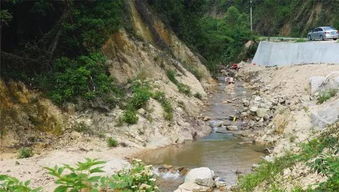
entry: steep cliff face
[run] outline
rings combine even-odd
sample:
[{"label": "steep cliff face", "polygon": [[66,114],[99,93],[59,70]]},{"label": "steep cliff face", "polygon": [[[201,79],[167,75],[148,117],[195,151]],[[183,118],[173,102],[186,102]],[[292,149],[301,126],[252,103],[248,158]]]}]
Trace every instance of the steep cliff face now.
[{"label": "steep cliff face", "polygon": [[[173,120],[166,120],[163,115],[164,112],[160,102],[150,98],[146,106],[137,111],[138,123],[133,125],[129,125],[119,122],[124,110],[117,107],[111,110],[103,112],[88,108],[77,112],[73,104],[67,104],[61,109],[45,98],[38,92],[27,88],[22,83],[14,82],[0,82],[1,136],[1,147],[5,149],[21,146],[34,145],[38,143],[49,144],[53,141],[58,140],[56,136],[76,131],[90,130],[103,136],[114,137],[119,141],[131,146],[143,146],[156,147],[174,143],[178,143],[208,134],[210,130],[202,121],[198,119],[203,103],[200,97],[205,98],[207,94],[206,90],[212,87],[212,79],[210,74],[197,56],[168,28],[154,15],[145,2],[136,0],[137,1],[126,1],[130,16],[131,26],[126,29],[122,28],[108,39],[102,47],[102,52],[106,55],[109,72],[121,85],[130,86],[129,82],[136,79],[149,82],[153,90],[163,92],[173,107]],[[175,71],[175,77],[178,82],[189,87],[191,94],[187,95],[180,92],[177,85],[167,77],[167,71]],[[194,98],[193,95],[200,95]]]}]

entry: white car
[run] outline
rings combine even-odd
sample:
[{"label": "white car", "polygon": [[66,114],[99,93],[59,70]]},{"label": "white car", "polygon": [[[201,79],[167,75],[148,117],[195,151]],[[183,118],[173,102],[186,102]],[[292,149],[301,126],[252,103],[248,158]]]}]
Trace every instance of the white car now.
[{"label": "white car", "polygon": [[330,26],[325,26],[323,27],[319,27],[314,29],[308,33],[308,40],[326,40],[330,39],[337,40],[339,36],[338,30]]}]

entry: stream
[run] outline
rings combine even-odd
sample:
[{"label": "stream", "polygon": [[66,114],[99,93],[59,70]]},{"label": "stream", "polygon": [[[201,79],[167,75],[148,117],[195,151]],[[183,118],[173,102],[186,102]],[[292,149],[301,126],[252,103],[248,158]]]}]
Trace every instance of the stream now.
[{"label": "stream", "polygon": [[232,121],[238,110],[242,99],[250,94],[243,86],[241,82],[237,82],[234,86],[226,86],[222,78],[220,78],[218,90],[212,96],[209,101],[210,105],[204,110],[204,115],[212,118],[209,122],[213,130],[211,134],[196,141],[186,142],[184,144],[174,145],[149,151],[145,153],[140,157],[145,163],[154,165],[155,169],[155,173],[159,176],[158,180],[158,184],[162,192],[169,192],[173,191],[184,181],[184,177],[179,174],[179,171],[165,172],[159,172],[157,168],[166,165],[177,167],[193,168],[200,167],[208,167],[215,172],[215,175],[224,179],[228,185],[235,185],[237,180],[237,173],[250,173],[251,167],[254,163],[258,163],[263,155],[263,147],[246,142],[241,139],[236,137],[229,131],[227,131],[225,126],[217,127],[220,121],[226,122],[231,125],[241,126],[242,121]]}]

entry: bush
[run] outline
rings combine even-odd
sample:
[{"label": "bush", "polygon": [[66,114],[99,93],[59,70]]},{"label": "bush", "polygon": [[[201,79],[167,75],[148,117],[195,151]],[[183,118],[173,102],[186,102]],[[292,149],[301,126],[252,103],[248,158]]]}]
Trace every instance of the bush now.
[{"label": "bush", "polygon": [[28,147],[24,147],[20,149],[19,148],[18,157],[19,158],[28,158],[33,156],[33,152],[32,148]]},{"label": "bush", "polygon": [[137,123],[139,118],[138,117],[135,110],[131,110],[129,109],[125,111],[124,111],[122,119],[123,121],[129,124],[135,124]]},{"label": "bush", "polygon": [[113,138],[111,138],[111,137],[107,139],[107,143],[108,147],[117,147],[118,145],[118,141]]},{"label": "bush", "polygon": [[129,98],[128,104],[128,108],[132,108],[136,110],[141,108],[145,106],[148,101],[151,97],[151,93],[149,89],[147,88],[140,88],[135,90],[134,91],[133,95],[130,100]]},{"label": "bush", "polygon": [[47,78],[40,79],[40,84],[48,90],[50,96],[55,103],[61,104],[66,101],[74,101],[78,97],[86,99],[91,100],[97,97],[109,97],[106,95],[117,95],[121,94],[118,88],[113,85],[113,80],[106,74],[105,57],[101,54],[95,53],[88,56],[81,56],[75,59],[71,59],[64,57],[57,60],[54,64],[53,71],[49,74]]}]

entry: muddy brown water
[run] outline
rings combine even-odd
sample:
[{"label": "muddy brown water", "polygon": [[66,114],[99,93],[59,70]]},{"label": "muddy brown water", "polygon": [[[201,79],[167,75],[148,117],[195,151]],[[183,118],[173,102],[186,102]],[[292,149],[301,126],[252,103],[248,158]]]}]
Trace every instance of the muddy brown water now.
[{"label": "muddy brown water", "polygon": [[[234,136],[231,132],[226,131],[225,127],[214,128],[210,135],[193,142],[187,142],[183,144],[170,146],[154,150],[149,151],[141,155],[140,157],[145,163],[154,165],[155,167],[163,165],[171,165],[175,167],[184,167],[189,168],[204,167],[208,167],[214,171],[217,176],[224,178],[228,185],[232,185],[236,184],[237,178],[236,172],[246,173],[250,172],[251,167],[254,163],[258,163],[263,155],[263,147],[251,144],[244,144],[243,140]],[[235,116],[238,110],[240,101],[249,94],[241,83],[236,83],[234,87],[225,85],[221,78],[218,91],[211,97],[209,102],[212,104],[205,110],[205,115],[211,117],[211,123],[221,120],[229,119],[230,116]],[[183,181],[185,179],[177,173],[161,173],[159,176],[158,183],[161,191],[166,192],[174,191]],[[243,122],[239,122],[235,121],[230,123],[240,126]],[[231,101],[231,103],[224,101]]]}]

